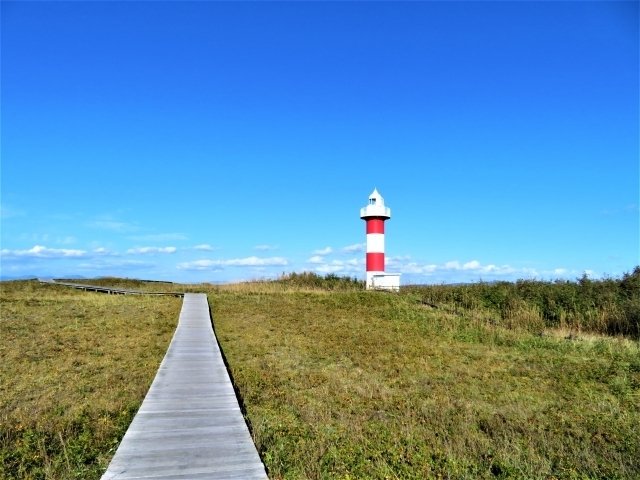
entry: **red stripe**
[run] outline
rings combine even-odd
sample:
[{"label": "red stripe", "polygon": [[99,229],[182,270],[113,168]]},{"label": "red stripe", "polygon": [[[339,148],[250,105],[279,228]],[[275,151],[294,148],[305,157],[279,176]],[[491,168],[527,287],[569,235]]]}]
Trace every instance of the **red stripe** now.
[{"label": "red stripe", "polygon": [[384,267],[385,261],[384,253],[366,253],[366,271],[384,271]]},{"label": "red stripe", "polygon": [[373,233],[377,233],[384,234],[384,219],[377,217],[367,218],[366,223],[366,234]]}]

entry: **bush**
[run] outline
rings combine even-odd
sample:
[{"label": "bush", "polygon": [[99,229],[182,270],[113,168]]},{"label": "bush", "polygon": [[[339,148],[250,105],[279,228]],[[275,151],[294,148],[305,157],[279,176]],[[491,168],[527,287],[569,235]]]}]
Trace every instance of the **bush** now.
[{"label": "bush", "polygon": [[419,294],[423,303],[435,306],[452,308],[454,313],[473,310],[486,313],[493,322],[496,317],[506,326],[537,330],[543,327],[560,327],[611,335],[624,335],[636,339],[640,338],[640,265],[630,273],[625,273],[621,279],[591,280],[585,275],[575,281],[554,281],[519,280],[515,282],[480,283],[467,285],[452,285],[418,286],[408,287],[405,291]]},{"label": "bush", "polygon": [[287,286],[302,288],[306,288],[335,291],[336,290],[360,290],[365,288],[365,282],[354,278],[339,276],[335,274],[331,273],[323,277],[313,272],[308,272],[296,273],[294,272],[289,274],[284,274],[276,281]]}]

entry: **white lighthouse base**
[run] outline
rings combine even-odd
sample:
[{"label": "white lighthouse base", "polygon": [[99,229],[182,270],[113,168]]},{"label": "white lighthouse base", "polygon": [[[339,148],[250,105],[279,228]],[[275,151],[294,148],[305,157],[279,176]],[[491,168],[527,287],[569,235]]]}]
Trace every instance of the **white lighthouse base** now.
[{"label": "white lighthouse base", "polygon": [[400,274],[380,272],[367,272],[366,287],[367,290],[384,290],[399,291],[400,287]]}]

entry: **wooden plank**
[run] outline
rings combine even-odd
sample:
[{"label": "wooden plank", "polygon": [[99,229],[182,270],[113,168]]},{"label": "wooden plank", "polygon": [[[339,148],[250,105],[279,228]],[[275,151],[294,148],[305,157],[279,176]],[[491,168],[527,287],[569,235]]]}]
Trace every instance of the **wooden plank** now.
[{"label": "wooden plank", "polygon": [[102,480],[143,479],[267,479],[266,472],[253,443],[239,406],[211,324],[206,294],[185,294],[179,322],[170,345],[153,382],[140,408],[125,435]]},{"label": "wooden plank", "polygon": [[42,283],[53,284],[65,286],[86,291],[111,294],[151,295],[160,296],[168,296],[183,297],[185,293],[179,292],[153,292],[137,290],[123,289],[111,287],[65,282],[61,282],[50,279],[37,279]]}]

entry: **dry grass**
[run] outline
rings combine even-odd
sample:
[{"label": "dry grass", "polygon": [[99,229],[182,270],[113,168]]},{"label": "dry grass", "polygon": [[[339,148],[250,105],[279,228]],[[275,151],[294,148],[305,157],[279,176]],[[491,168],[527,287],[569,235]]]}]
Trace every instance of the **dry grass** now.
[{"label": "dry grass", "polygon": [[[637,341],[534,325],[539,316],[530,306],[513,303],[497,321],[469,295],[469,309],[454,303],[434,308],[423,303],[423,295],[410,290],[401,294],[356,291],[350,283],[344,291],[325,291],[314,285],[315,278],[301,278],[310,283],[254,282],[237,285],[166,286],[168,290],[208,291],[216,330],[242,398],[256,443],[272,479],[576,478],[640,478],[640,345]],[[107,296],[28,282],[2,284],[2,333],[0,373],[2,437],[0,478],[98,478],[148,388],[177,321],[181,301],[175,298]],[[117,286],[157,290],[160,285],[137,285],[128,280]]]},{"label": "dry grass", "polygon": [[1,282],[0,400],[0,478],[99,478],[116,446],[145,395],[165,352],[177,322],[181,300],[169,297],[114,296],[82,292],[59,286],[41,285],[36,282]]},{"label": "dry grass", "polygon": [[293,292],[277,293],[257,288],[243,293],[218,291],[211,299],[217,332],[243,398],[255,439],[272,478],[635,478],[640,476],[640,396],[640,349],[637,342],[620,343],[603,337],[588,341],[571,341],[485,324],[467,317],[423,308],[411,296],[369,292]]}]

